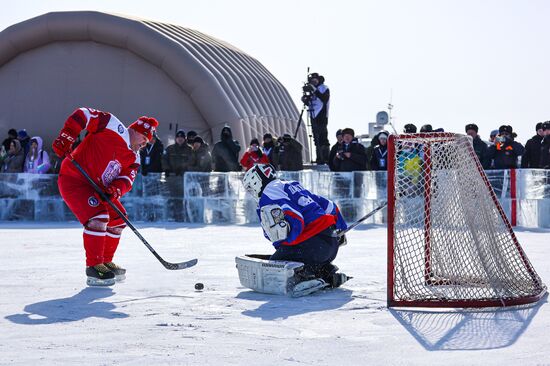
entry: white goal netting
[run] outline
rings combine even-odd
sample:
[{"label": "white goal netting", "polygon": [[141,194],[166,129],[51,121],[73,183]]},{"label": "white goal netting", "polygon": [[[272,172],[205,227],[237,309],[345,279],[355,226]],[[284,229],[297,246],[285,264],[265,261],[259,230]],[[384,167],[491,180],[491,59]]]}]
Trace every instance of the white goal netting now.
[{"label": "white goal netting", "polygon": [[545,288],[518,242],[508,221],[477,159],[469,136],[444,133],[391,136],[389,151],[390,162],[388,173],[389,222],[388,227],[389,260],[388,277],[388,300],[391,305],[430,306],[487,306],[510,305],[536,301],[545,293]]}]

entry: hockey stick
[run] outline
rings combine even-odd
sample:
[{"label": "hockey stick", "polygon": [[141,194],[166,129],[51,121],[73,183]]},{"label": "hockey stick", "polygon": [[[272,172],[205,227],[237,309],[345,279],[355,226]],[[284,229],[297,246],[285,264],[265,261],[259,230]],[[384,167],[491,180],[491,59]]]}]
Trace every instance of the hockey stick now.
[{"label": "hockey stick", "polygon": [[367,214],[352,224],[346,229],[338,233],[338,236],[341,237],[354,228],[363,222],[367,219],[372,216],[377,212],[381,210],[387,206],[387,201],[384,201],[384,202]]},{"label": "hockey stick", "polygon": [[105,193],[92,179],[81,166],[78,162],[75,161],[73,157],[70,154],[66,157],[69,158],[73,164],[87,180],[92,186],[104,201],[108,203],[122,219],[126,224],[136,235],[142,242],[165,268],[171,270],[178,270],[188,268],[194,266],[198,261],[197,259],[193,259],[188,261],[177,263],[172,263],[165,261],[143,237],[134,226],[115,204],[113,203]]}]

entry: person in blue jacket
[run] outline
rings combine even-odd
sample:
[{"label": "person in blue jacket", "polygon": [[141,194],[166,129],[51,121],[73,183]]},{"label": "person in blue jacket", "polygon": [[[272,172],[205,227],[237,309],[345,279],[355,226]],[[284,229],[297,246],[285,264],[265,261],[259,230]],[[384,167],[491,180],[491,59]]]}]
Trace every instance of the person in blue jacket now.
[{"label": "person in blue jacket", "polygon": [[257,212],[266,238],[271,241],[276,250],[270,259],[293,261],[304,263],[303,279],[314,278],[319,278],[323,280],[331,287],[338,287],[349,278],[344,273],[337,273],[338,267],[330,263],[336,258],[339,246],[345,244],[345,236],[338,236],[339,231],[345,230],[347,226],[336,204],[326,198],[313,194],[296,181],[284,181],[276,178],[275,169],[271,164],[258,164],[249,169],[245,174],[243,180],[244,187],[258,203]]}]

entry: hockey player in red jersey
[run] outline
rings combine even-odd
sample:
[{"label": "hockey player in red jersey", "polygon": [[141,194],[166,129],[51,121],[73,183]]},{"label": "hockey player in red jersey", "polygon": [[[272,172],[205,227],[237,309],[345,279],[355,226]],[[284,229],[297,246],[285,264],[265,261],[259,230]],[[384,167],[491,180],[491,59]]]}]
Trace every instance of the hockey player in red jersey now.
[{"label": "hockey player in red jersey", "polygon": [[[72,163],[70,159],[74,159],[109,196],[112,201],[123,213],[127,213],[118,199],[131,189],[139,167],[139,150],[150,140],[158,124],[156,119],[148,117],[140,117],[127,128],[112,114],[89,108],[79,108],[67,119],[59,135],[53,143],[53,150],[60,157],[71,156],[62,162],[58,180],[58,184],[61,195],[70,209],[84,226],[83,238],[86,255],[86,272],[88,285],[97,286],[109,286],[125,277],[126,270],[112,262],[125,224],[107,202],[102,201],[99,195]],[[88,134],[73,152],[72,145],[82,130],[87,130]]]}]

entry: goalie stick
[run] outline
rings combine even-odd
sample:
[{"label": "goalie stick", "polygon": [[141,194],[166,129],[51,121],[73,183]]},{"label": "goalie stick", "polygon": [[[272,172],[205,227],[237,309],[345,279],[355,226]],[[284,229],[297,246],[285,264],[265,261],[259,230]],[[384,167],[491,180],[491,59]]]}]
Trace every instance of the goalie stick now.
[{"label": "goalie stick", "polygon": [[363,222],[367,219],[372,216],[377,212],[381,210],[387,206],[387,201],[384,201],[384,202],[367,214],[352,224],[346,229],[338,233],[338,237],[341,237],[354,228]]},{"label": "goalie stick", "polygon": [[142,242],[165,268],[171,270],[178,270],[191,267],[197,264],[198,260],[194,259],[188,261],[177,263],[171,263],[164,260],[145,239],[128,219],[120,210],[117,206],[112,203],[109,198],[101,188],[95,183],[78,162],[77,163],[69,153],[67,156],[73,164],[93,187],[103,200],[107,202],[131,229]]}]

